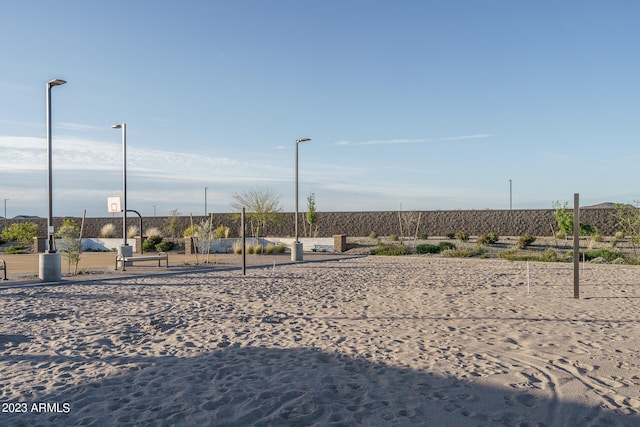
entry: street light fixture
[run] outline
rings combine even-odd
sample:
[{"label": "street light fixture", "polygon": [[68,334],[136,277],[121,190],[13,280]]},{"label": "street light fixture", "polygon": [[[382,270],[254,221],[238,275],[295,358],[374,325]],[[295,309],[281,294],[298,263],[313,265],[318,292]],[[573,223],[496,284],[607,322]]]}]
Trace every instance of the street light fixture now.
[{"label": "street light fixture", "polygon": [[300,261],[303,259],[303,255],[302,246],[299,242],[298,225],[298,147],[299,143],[303,142],[312,141],[309,137],[295,140],[295,221],[294,219],[295,227],[295,240],[294,244],[292,248],[292,261]]},{"label": "street light fixture", "polygon": [[123,204],[122,208],[123,214],[123,246],[128,246],[127,241],[127,193],[126,170],[126,123],[119,124],[113,125],[112,124],[112,128],[117,129],[122,129],[122,151],[123,173]]},{"label": "street light fixture", "polygon": [[6,221],[7,217],[7,204],[6,202],[11,199],[5,198],[4,201],[4,218]]}]

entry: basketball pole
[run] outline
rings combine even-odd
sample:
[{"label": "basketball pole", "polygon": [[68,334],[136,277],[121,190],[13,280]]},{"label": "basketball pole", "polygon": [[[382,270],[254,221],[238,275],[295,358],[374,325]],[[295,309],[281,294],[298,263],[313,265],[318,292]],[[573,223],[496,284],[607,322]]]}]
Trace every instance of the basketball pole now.
[{"label": "basketball pole", "polygon": [[574,205],[573,228],[573,250],[574,272],[574,298],[579,300],[579,266],[580,258],[579,243],[580,229],[579,206],[579,194],[574,192]]}]

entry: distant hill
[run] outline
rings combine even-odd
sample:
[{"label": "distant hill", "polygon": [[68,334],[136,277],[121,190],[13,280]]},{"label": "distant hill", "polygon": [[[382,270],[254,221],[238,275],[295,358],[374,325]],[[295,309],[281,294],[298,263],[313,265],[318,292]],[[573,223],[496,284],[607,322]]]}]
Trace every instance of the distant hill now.
[{"label": "distant hill", "polygon": [[587,209],[611,209],[614,207],[614,203],[610,202],[604,202],[602,203],[601,203],[589,206],[584,206],[580,208]]}]

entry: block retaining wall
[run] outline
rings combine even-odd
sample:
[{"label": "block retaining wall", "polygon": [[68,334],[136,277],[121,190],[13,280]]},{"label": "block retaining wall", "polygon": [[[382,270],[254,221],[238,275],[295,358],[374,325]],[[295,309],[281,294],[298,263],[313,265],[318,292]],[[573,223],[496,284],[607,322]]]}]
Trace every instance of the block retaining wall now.
[{"label": "block retaining wall", "polygon": [[[552,208],[539,210],[476,210],[410,211],[399,213],[395,211],[360,212],[318,212],[318,237],[329,237],[340,234],[351,236],[367,236],[373,231],[379,236],[397,235],[412,236],[416,233],[416,224],[419,216],[418,233],[425,233],[430,236],[442,236],[462,230],[472,236],[493,232],[501,236],[518,236],[529,233],[535,236],[552,236],[552,225],[557,232],[557,227]],[[581,209],[581,223],[595,225],[602,236],[612,236],[618,229],[613,215],[613,209]],[[99,237],[101,228],[110,223],[115,226],[115,237],[122,236],[122,217],[86,218],[83,237]],[[269,225],[266,231],[267,236],[287,237],[294,235],[294,213],[282,213],[282,223]],[[240,224],[236,214],[213,214],[214,227],[222,225],[230,228],[232,237],[240,236]],[[16,222],[32,221],[38,224],[38,235],[43,238],[46,234],[47,218],[36,218],[32,219],[0,219],[0,229]],[[169,217],[143,217],[143,230],[153,227],[166,230]],[[180,215],[177,219],[180,234],[191,225],[191,217]],[[139,226],[139,218],[134,216],[127,219],[127,226],[134,225]],[[299,235],[304,236],[303,220],[305,216],[300,213]],[[57,231],[65,218],[54,218],[54,225]],[[193,222],[197,224],[204,220],[203,216],[193,217]],[[72,218],[80,225],[82,218]],[[403,233],[400,232],[400,222],[403,222]]]}]

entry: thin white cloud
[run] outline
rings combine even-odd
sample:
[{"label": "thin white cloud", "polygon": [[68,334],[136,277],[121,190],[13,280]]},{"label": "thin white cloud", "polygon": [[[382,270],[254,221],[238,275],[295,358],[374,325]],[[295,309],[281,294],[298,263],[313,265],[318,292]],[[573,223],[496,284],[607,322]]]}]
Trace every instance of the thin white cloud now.
[{"label": "thin white cloud", "polygon": [[476,134],[474,135],[461,136],[453,137],[448,137],[439,139],[439,141],[454,141],[458,140],[479,139],[485,139],[490,137],[492,135],[488,134]]},{"label": "thin white cloud", "polygon": [[440,138],[436,139],[426,139],[422,138],[408,139],[409,138],[402,139],[380,140],[374,140],[358,142],[351,142],[346,140],[342,140],[335,143],[332,145],[339,146],[345,146],[349,145],[354,146],[377,145],[411,144],[444,141],[457,141],[473,139],[485,139],[490,137],[490,134],[476,134],[474,135],[470,135]]},{"label": "thin white cloud", "polygon": [[71,131],[104,131],[105,127],[103,126],[97,126],[77,123],[62,122],[57,125],[60,129]]}]

